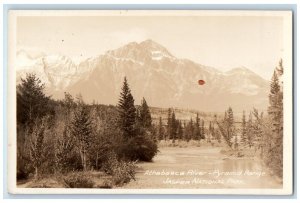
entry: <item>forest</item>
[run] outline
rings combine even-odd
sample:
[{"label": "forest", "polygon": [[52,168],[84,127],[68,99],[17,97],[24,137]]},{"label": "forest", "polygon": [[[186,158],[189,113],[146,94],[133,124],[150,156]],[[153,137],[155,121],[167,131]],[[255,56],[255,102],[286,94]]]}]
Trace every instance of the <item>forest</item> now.
[{"label": "forest", "polygon": [[[280,79],[283,74],[282,59],[278,64],[270,81],[269,106],[266,111],[260,111],[254,108],[248,114],[244,111],[241,119],[235,116],[233,109],[229,106],[222,117],[216,114],[209,118],[202,112],[197,112],[187,120],[181,119],[176,113],[175,107],[166,109],[167,117],[158,116],[158,120],[153,118],[153,109],[143,97],[140,105],[136,105],[129,84],[125,76],[118,103],[114,105],[91,104],[85,103],[81,95],[74,97],[65,91],[64,99],[56,100],[45,94],[45,86],[35,74],[28,74],[17,87],[17,184],[27,183],[26,187],[53,187],[76,188],[111,188],[122,185],[135,180],[137,162],[151,162],[158,152],[160,147],[182,147],[182,142],[186,148],[194,145],[200,147],[205,143],[212,147],[219,146],[224,147],[224,152],[236,157],[256,156],[263,160],[267,167],[277,176],[282,178],[283,160],[283,85]],[[101,181],[93,181],[98,178]]]}]

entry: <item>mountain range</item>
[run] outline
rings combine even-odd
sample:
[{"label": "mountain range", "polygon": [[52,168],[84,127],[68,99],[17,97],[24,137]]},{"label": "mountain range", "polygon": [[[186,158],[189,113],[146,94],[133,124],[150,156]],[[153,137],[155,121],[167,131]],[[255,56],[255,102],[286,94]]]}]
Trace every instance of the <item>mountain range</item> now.
[{"label": "mountain range", "polygon": [[[94,101],[98,103],[107,104],[117,104],[124,77],[126,76],[137,105],[144,96],[149,105],[163,108],[174,107],[214,112],[223,111],[230,106],[236,111],[249,110],[254,107],[260,109],[266,109],[268,105],[269,82],[245,67],[236,67],[227,72],[223,72],[215,68],[199,64],[190,60],[178,58],[173,55],[163,46],[151,40],[147,40],[139,43],[135,42],[129,43],[115,50],[110,50],[103,54],[95,57],[88,58],[76,65],[71,58],[64,56],[47,55],[43,53],[33,54],[25,50],[19,50],[17,53],[17,83],[20,83],[20,78],[24,78],[27,73],[35,73],[46,86],[46,93],[56,99],[60,99],[64,97],[64,92],[68,92],[75,96],[80,93],[85,101],[89,103]],[[205,85],[199,85],[197,80],[205,80]]]}]

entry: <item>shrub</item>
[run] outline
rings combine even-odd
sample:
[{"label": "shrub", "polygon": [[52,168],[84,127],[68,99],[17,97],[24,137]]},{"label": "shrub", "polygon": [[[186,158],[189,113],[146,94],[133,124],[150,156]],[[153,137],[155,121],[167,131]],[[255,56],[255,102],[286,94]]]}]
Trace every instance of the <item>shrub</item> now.
[{"label": "shrub", "polygon": [[145,136],[140,136],[134,137],[124,142],[124,143],[120,148],[120,155],[127,160],[134,161],[138,160],[141,161],[147,161],[147,162],[151,161],[153,157],[157,154],[158,150],[157,144],[150,136],[144,135]]},{"label": "shrub", "polygon": [[128,183],[131,179],[135,179],[135,162],[127,162],[123,160],[119,160],[117,159],[117,155],[113,152],[112,151],[109,155],[109,157],[105,163],[103,168],[106,173],[110,175],[112,175],[112,181],[114,185],[123,185],[124,183]]},{"label": "shrub", "polygon": [[79,172],[73,172],[63,177],[63,179],[68,188],[93,188],[94,184],[94,182],[90,179],[93,177],[91,177],[86,174]]}]

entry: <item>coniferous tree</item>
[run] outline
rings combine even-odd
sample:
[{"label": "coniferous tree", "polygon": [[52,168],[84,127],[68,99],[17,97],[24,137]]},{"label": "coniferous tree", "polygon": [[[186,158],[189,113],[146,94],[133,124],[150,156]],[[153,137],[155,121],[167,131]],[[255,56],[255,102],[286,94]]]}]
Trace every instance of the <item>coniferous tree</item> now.
[{"label": "coniferous tree", "polygon": [[142,127],[144,127],[146,129],[150,129],[152,125],[152,120],[149,108],[145,99],[144,97],[142,100],[140,109],[139,114],[141,115],[139,115],[141,122]]},{"label": "coniferous tree", "polygon": [[136,120],[136,109],[134,105],[134,100],[126,78],[125,76],[124,80],[123,85],[118,104],[118,121],[119,127],[124,138],[127,139],[135,136],[135,130],[134,128]]},{"label": "coniferous tree", "polygon": [[174,110],[172,113],[171,120],[171,133],[172,143],[175,143],[176,135],[176,129],[177,131],[176,124],[176,118]]},{"label": "coniferous tree", "polygon": [[208,134],[210,142],[212,138],[213,140],[215,138],[214,135],[214,131],[213,126],[211,120],[209,123],[209,127],[208,131],[209,133]]},{"label": "coniferous tree", "polygon": [[246,132],[247,132],[246,134],[248,146],[251,148],[254,144],[253,127],[252,117],[252,113],[250,111],[249,118],[247,124]]},{"label": "coniferous tree", "polygon": [[254,108],[253,113],[255,119],[253,123],[253,132],[255,139],[254,138],[257,147],[261,150],[261,155],[262,155],[264,147],[264,142],[263,144],[264,139],[263,126],[263,113],[262,111],[260,115],[258,111],[258,110]]},{"label": "coniferous tree", "polygon": [[[270,137],[268,146],[267,159],[266,157],[267,162],[276,173],[280,176],[282,176],[283,164],[283,83],[279,81],[284,72],[283,67],[282,60],[280,60],[279,65],[274,72],[271,81],[269,99],[269,103],[270,105],[268,109],[268,114],[270,118],[272,135]],[[274,162],[270,162],[269,160],[275,160]]]},{"label": "coniferous tree", "polygon": [[242,121],[241,134],[241,142],[244,146],[247,145],[247,131],[246,126],[247,128],[246,123],[246,118],[245,111],[243,111]]},{"label": "coniferous tree", "polygon": [[[55,113],[50,97],[46,96],[44,92],[45,86],[41,81],[35,74],[27,74],[25,79],[21,78],[21,83],[17,86],[16,90],[17,98],[17,174],[18,178],[24,178],[30,174],[30,170],[32,163],[32,157],[30,154],[30,150],[28,150],[28,146],[32,145],[32,140],[31,138],[38,134],[39,129],[34,129],[37,122],[41,122],[41,120],[49,114],[52,118]],[[47,122],[52,123],[52,119],[47,119]]]},{"label": "coniferous tree", "polygon": [[170,107],[168,110],[167,125],[167,133],[168,139],[171,139],[172,137],[171,138],[172,134],[172,112]]},{"label": "coniferous tree", "polygon": [[232,148],[232,137],[236,135],[234,124],[233,110],[230,106],[226,112],[225,110],[225,113],[223,121],[221,123],[217,121],[217,124],[219,128],[219,130],[228,146],[231,148]]},{"label": "coniferous tree", "polygon": [[159,118],[158,133],[158,140],[162,140],[165,139],[164,131],[163,130],[162,118],[160,116]]},{"label": "coniferous tree", "polygon": [[202,140],[203,138],[204,140],[206,136],[205,135],[205,128],[204,124],[205,126],[204,121],[202,118],[201,131]]},{"label": "coniferous tree", "polygon": [[198,140],[202,139],[202,134],[200,126],[200,119],[198,114],[198,112],[196,116],[195,127],[193,139]]},{"label": "coniferous tree", "polygon": [[187,130],[188,134],[187,135],[187,139],[188,141],[192,139],[192,135],[194,134],[194,124],[192,118],[191,118],[189,123],[188,126],[188,132]]},{"label": "coniferous tree", "polygon": [[21,78],[21,83],[17,87],[17,120],[18,124],[24,124],[28,126],[30,131],[33,126],[35,119],[40,119],[47,114],[52,113],[53,109],[48,109],[50,108],[49,103],[51,98],[44,94],[45,85],[41,81],[35,74],[27,74],[25,79]]},{"label": "coniferous tree", "polygon": [[183,127],[183,140],[188,141],[188,126],[184,120]]},{"label": "coniferous tree", "polygon": [[181,121],[179,121],[178,128],[178,139],[181,140],[183,139],[183,129]]}]

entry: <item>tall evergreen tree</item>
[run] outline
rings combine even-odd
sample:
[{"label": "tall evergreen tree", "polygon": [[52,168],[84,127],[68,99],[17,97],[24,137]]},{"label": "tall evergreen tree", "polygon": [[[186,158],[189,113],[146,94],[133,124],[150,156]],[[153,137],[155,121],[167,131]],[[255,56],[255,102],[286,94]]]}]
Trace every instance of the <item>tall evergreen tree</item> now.
[{"label": "tall evergreen tree", "polygon": [[210,120],[209,125],[208,133],[209,131],[208,135],[211,142],[212,137],[214,140],[215,138],[215,134],[212,122]]},{"label": "tall evergreen tree", "polygon": [[181,121],[179,119],[178,128],[178,139],[181,140],[183,139],[183,129]]},{"label": "tall evergreen tree", "polygon": [[206,135],[205,137],[205,128],[204,124],[205,126],[204,121],[202,118],[201,129],[201,135],[202,137],[200,138],[205,139]]},{"label": "tall evergreen tree", "polygon": [[172,143],[175,143],[176,135],[177,128],[176,127],[176,118],[174,110],[172,113],[171,122],[171,131]]},{"label": "tall evergreen tree", "polygon": [[172,137],[171,138],[172,134],[171,136],[172,126],[172,112],[171,108],[168,108],[168,113],[167,117],[168,115],[167,120],[167,139],[171,139]]},{"label": "tall evergreen tree", "polygon": [[194,133],[194,124],[192,119],[191,117],[189,124],[188,123],[187,139],[188,141],[191,140]]},{"label": "tall evergreen tree", "polygon": [[252,117],[252,113],[250,111],[249,118],[247,124],[246,130],[247,134],[246,133],[247,137],[247,142],[249,147],[251,148],[254,144],[254,140],[253,127]]},{"label": "tall evergreen tree", "polygon": [[229,107],[227,113],[227,121],[226,119],[227,127],[227,137],[228,141],[232,142],[231,141],[231,139],[237,134],[235,133],[234,120],[233,111],[231,107]]},{"label": "tall evergreen tree", "polygon": [[200,119],[198,113],[196,115],[195,127],[193,139],[198,140],[202,139],[202,134],[200,126]]},{"label": "tall evergreen tree", "polygon": [[232,147],[232,137],[236,135],[234,123],[234,120],[233,111],[231,107],[230,106],[226,112],[225,110],[225,113],[224,118],[222,123],[221,123],[217,121],[216,122],[219,128],[219,130],[227,144],[231,149]]},{"label": "tall evergreen tree", "polygon": [[165,139],[164,131],[163,130],[163,126],[162,119],[160,116],[159,118],[158,133],[158,140],[161,140]]},{"label": "tall evergreen tree", "polygon": [[[32,157],[28,149],[28,145],[32,145],[32,138],[39,134],[43,137],[42,129],[34,129],[37,122],[41,122],[42,119],[48,115],[54,116],[55,112],[50,97],[46,96],[44,92],[45,86],[38,77],[34,74],[26,74],[26,78],[21,78],[21,83],[17,86],[16,90],[17,98],[17,159],[17,173],[22,175],[20,176],[28,176],[30,171],[24,168],[30,168],[33,162]],[[47,119],[47,122],[52,122],[52,119]]]},{"label": "tall evergreen tree", "polygon": [[283,91],[283,82],[280,83],[279,77],[283,76],[284,70],[282,60],[279,63],[279,67],[277,67],[273,74],[271,81],[270,89],[269,100],[270,105],[268,109],[268,113],[270,118],[272,135],[270,137],[269,141],[268,156],[267,160],[276,159],[274,162],[268,163],[275,171],[278,175],[282,176],[283,164]]},{"label": "tall evergreen tree", "polygon": [[263,111],[260,115],[258,111],[258,110],[254,108],[253,110],[253,114],[255,119],[253,123],[253,133],[255,138],[254,138],[256,145],[261,151],[261,155],[262,155],[264,146],[263,139],[264,141],[263,124]]},{"label": "tall evergreen tree", "polygon": [[50,109],[49,103],[50,105],[50,98],[44,94],[45,85],[41,81],[35,74],[27,74],[25,79],[21,78],[21,83],[17,87],[17,120],[18,124],[24,124],[31,128],[32,128],[34,123],[35,119],[40,119],[48,113],[55,110],[51,109]]},{"label": "tall evergreen tree", "polygon": [[183,140],[188,141],[188,126],[184,120],[183,127]]},{"label": "tall evergreen tree", "polygon": [[152,120],[149,108],[145,99],[146,98],[143,98],[141,103],[140,114],[140,118],[142,126],[143,127],[146,129],[150,129],[152,125]]},{"label": "tall evergreen tree", "polygon": [[136,109],[134,105],[134,100],[126,78],[125,76],[124,80],[123,85],[118,104],[118,124],[124,138],[127,139],[135,136],[135,128],[134,128],[136,120]]},{"label": "tall evergreen tree", "polygon": [[241,132],[241,144],[245,145],[243,146],[247,145],[247,131],[246,126],[247,128],[246,123],[246,118],[245,111],[243,111],[242,121]]}]

